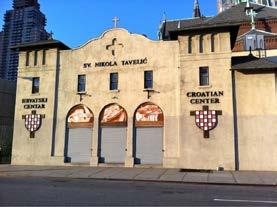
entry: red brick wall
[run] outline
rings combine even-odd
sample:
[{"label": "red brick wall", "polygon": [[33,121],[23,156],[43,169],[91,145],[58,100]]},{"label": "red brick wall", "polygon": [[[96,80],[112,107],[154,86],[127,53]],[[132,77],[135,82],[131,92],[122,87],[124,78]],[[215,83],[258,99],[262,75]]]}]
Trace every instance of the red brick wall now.
[{"label": "red brick wall", "polygon": [[[277,36],[275,37],[265,37],[265,43],[266,49],[277,49]],[[242,40],[240,40],[236,42],[235,46],[232,51],[235,52],[244,51],[244,41]]]},{"label": "red brick wall", "polygon": [[[262,30],[267,32],[276,33],[277,33],[277,19],[273,19],[271,20],[267,20],[261,21],[261,20],[256,22],[256,29]],[[266,37],[265,40],[266,49],[277,49],[277,37]],[[250,19],[248,20],[250,21],[242,24],[241,25],[238,32],[238,36],[240,36],[251,30],[251,28]],[[244,44],[243,40],[239,40],[241,41],[237,41],[234,48],[233,49],[234,52],[240,51],[244,51]]]},{"label": "red brick wall", "polygon": [[235,46],[232,51],[235,52],[243,51],[244,49],[244,44],[243,40],[239,40],[241,41],[237,41],[235,45]]},{"label": "red brick wall", "polygon": [[[270,20],[260,21],[256,22],[256,28],[260,30],[266,31],[268,32],[277,33],[277,19]],[[238,36],[239,36],[247,32],[252,29],[251,28],[250,20],[249,18],[249,22],[241,24],[238,34]]]},{"label": "red brick wall", "polygon": [[265,38],[265,44],[267,49],[277,49],[277,37],[269,37]]}]

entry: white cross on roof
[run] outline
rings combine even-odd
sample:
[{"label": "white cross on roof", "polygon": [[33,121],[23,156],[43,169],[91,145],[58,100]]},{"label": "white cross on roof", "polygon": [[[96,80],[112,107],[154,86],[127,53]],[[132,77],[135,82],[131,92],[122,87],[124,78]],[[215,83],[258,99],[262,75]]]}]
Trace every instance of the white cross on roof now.
[{"label": "white cross on roof", "polygon": [[116,16],[115,16],[112,21],[114,22],[114,28],[117,28],[119,20],[120,19]]}]

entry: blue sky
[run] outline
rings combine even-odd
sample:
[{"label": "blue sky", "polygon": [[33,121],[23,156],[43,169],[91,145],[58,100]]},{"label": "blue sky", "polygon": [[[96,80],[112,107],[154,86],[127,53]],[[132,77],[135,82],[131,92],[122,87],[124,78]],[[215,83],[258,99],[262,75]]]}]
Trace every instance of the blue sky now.
[{"label": "blue sky", "polygon": [[[71,47],[76,47],[83,44],[88,40],[99,36],[106,30],[114,26],[112,20],[114,16],[118,16],[120,18],[119,27],[125,28],[133,33],[145,34],[151,39],[157,39],[157,32],[159,24],[163,16],[165,10],[167,19],[172,19],[189,18],[192,16],[193,4],[193,0],[39,0],[41,7],[41,11],[46,15],[47,21],[47,31],[53,31],[54,34],[54,38],[59,40]],[[199,0],[202,13],[207,16],[216,15],[216,0]],[[0,25],[3,25],[3,18],[5,11],[12,8],[12,0],[0,0]]]}]

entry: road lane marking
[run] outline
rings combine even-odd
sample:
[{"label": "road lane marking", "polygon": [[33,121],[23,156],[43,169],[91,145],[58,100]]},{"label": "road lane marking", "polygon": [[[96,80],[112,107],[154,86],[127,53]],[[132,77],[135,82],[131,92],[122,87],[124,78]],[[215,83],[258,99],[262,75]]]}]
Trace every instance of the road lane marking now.
[{"label": "road lane marking", "polygon": [[253,200],[240,200],[224,199],[213,199],[214,201],[225,202],[239,202],[254,203],[264,203],[273,204],[277,204],[277,201],[269,201]]}]

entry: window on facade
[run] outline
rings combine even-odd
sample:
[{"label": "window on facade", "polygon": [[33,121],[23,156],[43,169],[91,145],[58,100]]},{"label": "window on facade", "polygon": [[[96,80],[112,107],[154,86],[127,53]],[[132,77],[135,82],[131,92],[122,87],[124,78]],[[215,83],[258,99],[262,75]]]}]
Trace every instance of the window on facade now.
[{"label": "window on facade", "polygon": [[189,36],[188,41],[188,53],[191,54],[192,52],[192,36]]},{"label": "window on facade", "polygon": [[211,52],[215,52],[215,34],[212,34],[211,37]]},{"label": "window on facade", "polygon": [[86,90],[86,75],[78,75],[78,84],[77,91],[80,92],[85,92]]},{"label": "window on facade", "polygon": [[42,56],[42,65],[45,65],[46,63],[46,50],[44,48]]},{"label": "window on facade", "polygon": [[34,64],[36,67],[37,63],[38,55],[38,51],[35,51],[34,56]]},{"label": "window on facade", "polygon": [[199,82],[200,86],[205,86],[209,85],[209,68],[207,67],[200,67],[199,70]]},{"label": "window on facade", "polygon": [[203,35],[200,35],[199,42],[199,52],[202,53],[203,53],[204,47],[204,42],[203,38],[204,40]]},{"label": "window on facade", "polygon": [[118,90],[118,73],[110,73],[110,90]]},{"label": "window on facade", "polygon": [[32,94],[34,94],[39,93],[40,79],[39,77],[34,77],[32,80]]},{"label": "window on facade", "polygon": [[153,87],[153,71],[144,71],[144,88],[147,89],[152,89]]},{"label": "window on facade", "polygon": [[30,55],[30,51],[27,51],[26,54],[26,61],[25,65],[28,66],[29,66]]}]

